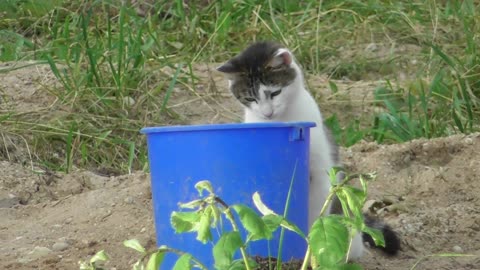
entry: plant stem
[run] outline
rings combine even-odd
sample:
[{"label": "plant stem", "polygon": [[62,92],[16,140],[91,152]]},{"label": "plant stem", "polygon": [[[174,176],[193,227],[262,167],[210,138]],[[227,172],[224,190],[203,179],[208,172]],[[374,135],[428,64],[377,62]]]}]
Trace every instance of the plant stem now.
[{"label": "plant stem", "polygon": [[[334,194],[335,195],[338,188],[336,187],[334,187],[330,192],[320,212],[319,216],[320,216],[324,215],[325,211],[326,211],[328,206],[333,198]],[[308,264],[311,254],[311,247],[309,243],[308,246],[304,259],[302,266],[300,269],[301,270],[306,270],[308,266]]]},{"label": "plant stem", "polygon": [[[292,176],[290,182],[289,189],[287,195],[284,211],[283,216],[284,219],[287,219],[288,212],[290,203],[291,195],[293,189],[293,185],[295,178],[298,161],[298,158],[295,163],[295,164]],[[283,244],[285,229],[283,226],[281,229],[279,246],[277,252],[277,264],[276,268],[277,270],[281,270],[282,268],[282,258]],[[270,9],[271,7],[271,1],[269,1],[270,5]]]},{"label": "plant stem", "polygon": [[308,266],[309,261],[311,256],[311,248],[309,244],[304,258],[304,259],[303,263],[300,269],[301,270],[306,270]]},{"label": "plant stem", "polygon": [[350,255],[351,249],[353,243],[353,239],[354,239],[356,232],[355,234],[351,234],[350,237],[349,245],[346,256],[345,261],[345,263],[348,263],[348,259]]},{"label": "plant stem", "polygon": [[[229,207],[228,206],[225,210],[225,214],[227,218],[230,222],[234,231],[239,232],[238,227],[235,221],[232,213]],[[240,251],[245,264],[246,270],[251,270],[249,265],[248,263],[248,259],[246,251],[243,245],[240,247]]]}]

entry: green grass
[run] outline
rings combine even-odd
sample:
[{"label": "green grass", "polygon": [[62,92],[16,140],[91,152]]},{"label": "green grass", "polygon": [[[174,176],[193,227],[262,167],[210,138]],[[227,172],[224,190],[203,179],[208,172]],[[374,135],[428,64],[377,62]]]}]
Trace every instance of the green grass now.
[{"label": "green grass", "polygon": [[[131,5],[122,6],[120,1],[7,0],[0,8],[0,61],[15,61],[34,60],[33,64],[48,64],[62,85],[48,88],[58,99],[52,109],[63,112],[37,121],[42,112],[20,113],[13,111],[0,111],[0,133],[20,137],[28,142],[35,161],[55,170],[69,170],[73,167],[103,168],[120,173],[146,168],[145,139],[137,132],[142,126],[184,123],[181,116],[168,109],[169,98],[174,87],[194,89],[199,79],[195,74],[195,64],[209,62],[222,62],[234,55],[254,40],[275,39],[291,47],[307,72],[313,74],[326,74],[332,79],[348,78],[352,80],[382,79],[388,82],[375,90],[375,99],[371,105],[382,106],[384,110],[363,120],[353,114],[350,122],[342,122],[333,116],[327,120],[339,143],[349,146],[363,139],[384,143],[401,142],[422,137],[428,138],[478,131],[480,84],[480,59],[477,53],[480,23],[477,4],[473,1],[361,1],[349,0],[321,1],[305,0],[297,4],[290,1],[200,1],[196,4],[182,5],[183,1],[151,1],[151,13],[140,17]],[[409,81],[399,81],[400,72],[405,73]]]}]

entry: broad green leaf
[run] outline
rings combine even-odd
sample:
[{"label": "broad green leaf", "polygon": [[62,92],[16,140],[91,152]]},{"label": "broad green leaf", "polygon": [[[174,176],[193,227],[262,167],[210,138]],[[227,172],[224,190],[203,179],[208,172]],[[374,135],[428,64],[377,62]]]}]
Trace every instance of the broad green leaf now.
[{"label": "broad green leaf", "polygon": [[176,233],[179,233],[195,231],[195,225],[199,222],[201,214],[196,212],[172,212],[171,217],[171,224],[173,228],[174,228]]},{"label": "broad green leaf", "polygon": [[336,174],[337,176],[338,169],[336,167],[332,167],[328,172],[328,176],[331,186],[334,186],[338,184],[337,178]]},{"label": "broad green leaf", "polygon": [[291,222],[285,219],[284,218],[281,224],[282,227],[294,232],[301,236],[301,237],[306,238],[306,236],[305,234],[298,226]]},{"label": "broad green leaf", "polygon": [[165,252],[163,251],[158,251],[151,254],[146,267],[146,270],[158,270],[160,266],[163,261],[165,254]]},{"label": "broad green leaf", "polygon": [[264,216],[269,215],[277,215],[276,213],[265,205],[261,199],[261,198],[258,192],[255,192],[252,197],[253,199],[254,204],[260,213],[262,213]]},{"label": "broad green leaf", "polygon": [[239,249],[243,244],[240,234],[237,230],[232,232],[228,232],[224,233],[215,245],[213,249],[213,254],[215,262],[215,267],[218,269],[226,269],[226,267],[230,266],[231,262],[232,262],[235,251]]},{"label": "broad green leaf", "polygon": [[198,199],[188,202],[184,203],[180,203],[178,204],[180,208],[187,209],[194,209],[198,208],[204,204],[205,203],[203,199]]},{"label": "broad green leaf", "polygon": [[200,181],[195,184],[195,187],[198,191],[200,196],[202,196],[204,190],[206,190],[211,194],[213,194],[213,189],[211,183],[207,180],[202,180],[204,181]]},{"label": "broad green leaf", "polygon": [[192,256],[189,254],[183,254],[176,262],[173,268],[173,270],[190,270],[192,269],[191,260]]},{"label": "broad green leaf", "polygon": [[363,216],[362,215],[362,211],[363,203],[365,199],[365,194],[362,190],[349,186],[343,186],[341,190],[347,201],[348,207],[353,214],[357,217]]},{"label": "broad green leaf", "polygon": [[301,236],[301,237],[306,238],[305,234],[304,234],[298,226],[285,219],[281,216],[277,215],[267,215],[262,217],[262,219],[267,227],[272,233],[276,231],[277,230],[279,226],[281,226],[286,229],[294,232]]},{"label": "broad green leaf", "polygon": [[374,228],[369,227],[365,225],[364,226],[362,229],[362,232],[369,234],[373,239],[375,243],[375,245],[384,247],[385,246],[385,242],[383,233],[379,230]]},{"label": "broad green leaf", "polygon": [[338,92],[338,88],[337,86],[333,81],[329,80],[328,83],[330,88],[333,93],[337,93]]},{"label": "broad green leaf", "polygon": [[273,214],[269,214],[264,216],[263,215],[262,219],[270,232],[272,232],[276,231],[282,222],[283,221],[283,217],[278,215]]},{"label": "broad green leaf", "polygon": [[198,231],[196,239],[200,241],[204,244],[212,240],[212,236],[210,228],[211,227],[212,213],[211,207],[208,207],[204,212],[200,214],[200,218],[197,231]]},{"label": "broad green leaf", "polygon": [[105,261],[109,260],[109,257],[104,250],[102,250],[98,252],[89,260],[90,264],[92,264],[99,261]]},{"label": "broad green leaf", "polygon": [[350,229],[350,233],[353,234],[362,230],[365,226],[364,221],[364,217],[362,216],[353,216],[355,217],[343,218],[342,220],[343,224],[348,228]]},{"label": "broad green leaf", "polygon": [[128,240],[125,240],[123,243],[124,246],[127,247],[131,248],[141,253],[146,253],[146,252],[145,248],[141,245],[137,239],[132,239]]},{"label": "broad green leaf", "polygon": [[343,261],[347,253],[349,245],[349,233],[342,221],[344,219],[340,216],[330,215],[331,216],[321,217],[315,221],[309,234],[309,241],[312,250],[312,254],[320,265],[326,267],[328,269]]},{"label": "broad green leaf", "polygon": [[260,195],[256,191],[253,196],[253,201],[256,207],[264,216],[262,218],[269,230],[273,233],[277,229],[279,225],[291,231],[295,232],[304,238],[306,238],[305,234],[294,224],[285,219],[281,216],[277,214],[266,206],[261,199]]},{"label": "broad green leaf", "polygon": [[82,270],[94,270],[94,266],[92,266],[86,262],[79,261],[79,269]]},{"label": "broad green leaf", "polygon": [[348,204],[346,196],[342,190],[343,188],[338,191],[337,190],[336,195],[339,200],[341,204],[343,214],[347,217],[350,217],[350,212],[348,206]]},{"label": "broad green leaf", "polygon": [[359,177],[360,182],[364,193],[365,194],[365,198],[367,194],[367,181],[362,174]]},{"label": "broad green leaf", "polygon": [[238,204],[231,207],[236,211],[240,218],[240,220],[243,226],[249,233],[249,239],[253,241],[261,239],[269,239],[273,236],[270,230],[269,230],[264,222],[256,212],[252,209],[244,205]]}]

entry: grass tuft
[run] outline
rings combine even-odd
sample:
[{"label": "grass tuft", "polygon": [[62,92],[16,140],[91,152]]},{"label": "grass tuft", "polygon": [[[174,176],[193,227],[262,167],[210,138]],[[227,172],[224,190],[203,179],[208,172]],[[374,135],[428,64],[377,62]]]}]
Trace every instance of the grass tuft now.
[{"label": "grass tuft", "polygon": [[186,5],[184,1],[133,1],[6,0],[0,7],[0,61],[18,61],[18,64],[1,69],[0,73],[12,72],[24,66],[47,63],[60,84],[46,89],[58,99],[49,109],[60,113],[51,114],[35,111],[26,113],[0,107],[1,134],[26,139],[36,161],[51,169],[69,171],[74,167],[93,168],[106,172],[123,173],[146,168],[146,154],[144,138],[137,133],[143,126],[181,123],[181,117],[167,108],[174,89],[194,91],[199,80],[195,73],[196,63],[222,62],[237,53],[254,40],[276,39],[291,47],[308,74],[328,74],[331,80],[329,86],[332,91],[339,92],[334,80],[385,80],[384,85],[374,90],[373,104],[381,110],[367,118],[332,116],[326,120],[339,143],[348,147],[362,140],[372,140],[382,143],[402,142],[421,137],[429,138],[478,131],[480,86],[480,62],[478,50],[480,19],[477,2],[472,0],[458,1],[358,1],[354,0],[316,1],[311,0],[294,3],[290,1],[199,1]]}]

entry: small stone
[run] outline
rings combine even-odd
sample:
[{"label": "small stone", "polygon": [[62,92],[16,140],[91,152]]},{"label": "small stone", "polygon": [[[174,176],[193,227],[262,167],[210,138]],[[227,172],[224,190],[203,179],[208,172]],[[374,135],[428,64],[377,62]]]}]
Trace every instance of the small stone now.
[{"label": "small stone", "polygon": [[373,52],[378,50],[378,46],[374,43],[371,43],[367,45],[365,49],[365,51]]},{"label": "small stone", "polygon": [[53,244],[52,248],[53,250],[58,252],[59,251],[63,251],[69,248],[69,244],[63,241],[59,242],[58,242],[54,244]]},{"label": "small stone", "polygon": [[140,232],[143,233],[145,233],[146,232],[146,228],[144,227],[143,227]]},{"label": "small stone", "polygon": [[411,161],[412,161],[412,156],[410,154],[406,154],[404,158],[403,157],[403,162],[407,164]]},{"label": "small stone", "polygon": [[130,197],[126,197],[124,200],[125,203],[128,204],[133,204],[134,200],[133,198],[129,196]]},{"label": "small stone", "polygon": [[53,251],[45,247],[42,247],[36,246],[33,250],[28,253],[22,258],[21,257],[18,261],[23,264],[28,263],[30,262],[49,255]]},{"label": "small stone", "polygon": [[456,245],[453,247],[453,251],[457,253],[462,253],[463,251],[463,250],[460,246]]},{"label": "small stone", "polygon": [[123,98],[123,100],[124,104],[128,106],[132,106],[136,103],[134,99],[131,97],[127,96]]},{"label": "small stone", "polygon": [[473,142],[472,138],[466,137],[468,138],[465,138],[464,142],[469,145],[472,145],[473,143]]},{"label": "small stone", "polygon": [[65,224],[69,224],[74,220],[72,219],[74,218],[70,217],[65,220]]},{"label": "small stone", "polygon": [[362,210],[364,211],[362,212],[369,212],[374,213],[380,209],[382,208],[382,203],[376,200],[367,200],[364,205]]},{"label": "small stone", "polygon": [[16,197],[11,197],[7,198],[0,198],[0,208],[11,208],[19,204],[20,203],[20,199]]}]

